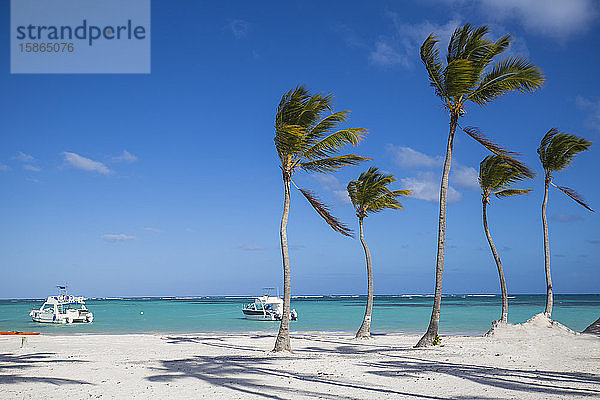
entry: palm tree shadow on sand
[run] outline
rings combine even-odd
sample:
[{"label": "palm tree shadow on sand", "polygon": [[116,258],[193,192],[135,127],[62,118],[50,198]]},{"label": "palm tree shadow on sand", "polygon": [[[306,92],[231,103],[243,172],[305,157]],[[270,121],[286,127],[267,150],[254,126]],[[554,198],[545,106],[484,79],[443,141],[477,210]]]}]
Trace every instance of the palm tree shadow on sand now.
[{"label": "palm tree shadow on sand", "polygon": [[[317,398],[338,399],[359,399],[370,398],[376,395],[399,395],[403,398],[410,398],[440,400],[457,400],[469,398],[464,396],[448,397],[443,397],[406,392],[390,389],[384,387],[366,385],[362,382],[354,382],[339,379],[333,380],[329,374],[317,371],[313,373],[303,373],[286,371],[272,364],[277,360],[289,361],[303,359],[296,356],[268,357],[238,356],[196,356],[185,359],[171,360],[161,360],[162,366],[155,369],[159,374],[146,378],[152,382],[172,382],[179,379],[195,378],[211,385],[229,389],[247,395],[257,396],[269,399],[288,399],[291,395]],[[336,388],[343,388],[356,390],[360,397],[346,396],[336,393]],[[303,382],[303,389],[293,388],[288,387],[289,381],[296,380]],[[275,383],[265,385],[265,379]]]},{"label": "palm tree shadow on sand", "polygon": [[[286,356],[266,355],[263,350],[254,347],[255,355],[227,355],[223,356],[201,355],[180,359],[160,360],[160,366],[152,369],[155,373],[147,378],[150,382],[171,382],[183,379],[194,378],[214,386],[249,395],[271,399],[284,399],[295,396],[335,399],[360,399],[387,396],[405,398],[454,400],[472,398],[467,395],[461,396],[436,395],[429,386],[442,374],[458,378],[487,387],[505,389],[507,397],[518,397],[520,393],[536,393],[540,395],[571,396],[600,396],[600,375],[583,372],[571,372],[501,368],[467,363],[443,362],[422,358],[423,351],[407,347],[384,346],[368,343],[322,340],[324,347],[299,347],[293,355]],[[351,358],[368,374],[394,378],[423,379],[422,393],[399,390],[400,386],[368,384],[357,379],[352,379],[327,372],[327,359],[319,355],[337,354]],[[204,340],[199,337],[193,342],[213,347],[226,348],[237,352],[250,350],[247,346],[241,346],[217,340]],[[283,368],[281,364],[312,359],[315,368],[305,368],[303,372],[291,371],[295,368]],[[377,361],[357,358],[360,354],[379,354]],[[176,337],[168,337],[169,343],[178,343]],[[345,396],[340,394],[341,390],[352,391]],[[179,343],[190,343],[189,339]],[[302,336],[294,339],[302,341]]]},{"label": "palm tree shadow on sand", "polygon": [[48,383],[56,385],[71,384],[82,384],[93,385],[89,382],[81,380],[62,378],[34,376],[22,376],[22,372],[27,369],[39,366],[39,364],[58,363],[80,363],[86,361],[73,359],[53,359],[54,353],[36,353],[17,355],[6,353],[0,354],[0,385],[17,384],[24,382],[31,383]]}]

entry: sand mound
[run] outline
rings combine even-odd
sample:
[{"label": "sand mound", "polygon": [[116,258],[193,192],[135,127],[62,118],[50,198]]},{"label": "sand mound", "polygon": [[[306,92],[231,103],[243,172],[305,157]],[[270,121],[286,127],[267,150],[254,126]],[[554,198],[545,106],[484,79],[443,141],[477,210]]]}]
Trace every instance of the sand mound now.
[{"label": "sand mound", "polygon": [[509,338],[540,337],[563,336],[571,336],[580,334],[567,327],[549,318],[545,314],[541,313],[535,315],[523,324],[511,324],[495,321],[492,328],[484,335],[488,337]]}]

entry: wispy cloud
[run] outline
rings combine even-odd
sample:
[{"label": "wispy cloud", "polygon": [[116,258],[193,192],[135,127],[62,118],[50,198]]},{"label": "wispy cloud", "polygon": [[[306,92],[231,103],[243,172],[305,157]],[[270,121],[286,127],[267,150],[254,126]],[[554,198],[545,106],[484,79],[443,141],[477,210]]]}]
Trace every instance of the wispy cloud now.
[{"label": "wispy cloud", "polygon": [[340,35],[348,47],[361,48],[368,48],[366,41],[362,38],[355,32],[353,28],[345,24],[335,24],[333,27],[334,32]]},{"label": "wispy cloud", "polygon": [[145,226],[144,231],[155,233],[161,233],[162,231],[162,230],[157,228],[151,227],[146,227]]},{"label": "wispy cloud", "polygon": [[24,163],[30,163],[35,161],[35,157],[34,157],[31,155],[24,153],[21,151],[19,151],[16,156],[13,157],[13,159],[17,160]]},{"label": "wispy cloud", "polygon": [[372,64],[384,67],[399,65],[404,67],[408,67],[418,62],[419,47],[429,34],[433,32],[439,37],[441,48],[446,47],[450,37],[455,28],[460,25],[460,20],[456,19],[451,20],[445,24],[436,24],[426,21],[415,24],[408,23],[403,21],[398,14],[391,12],[387,14],[393,25],[395,31],[390,35],[382,36],[376,41],[374,50],[369,54],[369,60]]},{"label": "wispy cloud", "polygon": [[584,122],[586,127],[600,132],[600,98],[596,101],[591,100],[582,96],[577,96],[575,100],[576,104],[579,108],[588,112],[589,113],[587,117]]},{"label": "wispy cloud", "polygon": [[473,190],[479,190],[480,186],[478,180],[478,172],[472,167],[470,167],[456,163],[451,170],[450,180],[454,185],[468,189]]},{"label": "wispy cloud", "polygon": [[[437,175],[432,172],[429,171],[425,172],[420,172],[414,177],[401,178],[400,182],[403,188],[411,190],[412,192],[410,197],[431,202],[438,202],[440,195],[440,181],[437,176]],[[449,203],[453,203],[459,201],[463,195],[450,185],[448,188],[447,197]]]},{"label": "wispy cloud", "polygon": [[4,164],[0,164],[0,171],[5,172],[9,171],[11,170],[10,166]]},{"label": "wispy cloud", "polygon": [[[409,189],[414,190],[413,197],[430,201],[439,201],[439,171],[433,172],[431,170],[436,169],[440,169],[443,163],[443,156],[432,156],[418,151],[407,146],[397,146],[389,144],[386,149],[398,166],[405,169],[420,169],[418,176],[404,179],[403,183],[412,185]],[[463,165],[454,161],[451,171],[450,178],[450,183],[454,186],[472,190],[479,190],[478,174],[475,168]],[[449,201],[457,201],[461,199],[461,194],[454,188],[448,191]],[[437,188],[432,187],[434,181]]]},{"label": "wispy cloud", "polygon": [[21,151],[20,151],[12,158],[22,163],[23,163],[23,169],[33,172],[39,172],[42,170],[39,166],[35,165],[37,160],[36,159],[36,158],[29,154],[27,154]]},{"label": "wispy cloud", "polygon": [[249,24],[247,21],[239,19],[233,19],[228,22],[227,26],[228,28],[236,39],[240,39],[245,38],[248,34],[249,28]]},{"label": "wispy cloud", "polygon": [[91,171],[106,175],[110,174],[112,171],[102,163],[79,155],[75,153],[69,152],[63,152],[62,154],[66,163],[76,168],[81,169],[87,171]]},{"label": "wispy cloud", "polygon": [[399,65],[406,66],[410,65],[409,58],[405,52],[393,45],[389,39],[382,38],[378,40],[373,51],[369,55],[369,60],[372,64],[384,67]]},{"label": "wispy cloud", "polygon": [[26,170],[34,172],[38,172],[41,171],[41,168],[30,164],[26,164],[22,167]]},{"label": "wispy cloud", "polygon": [[600,245],[600,240],[593,239],[595,240],[588,240],[589,243],[597,245]]},{"label": "wispy cloud", "polygon": [[566,223],[567,222],[572,222],[579,221],[583,219],[581,215],[573,214],[568,214],[560,213],[552,216],[550,217],[553,221]]},{"label": "wispy cloud", "polygon": [[121,234],[105,234],[100,237],[105,241],[108,242],[125,242],[132,241],[136,240],[136,237],[131,235]]},{"label": "wispy cloud", "polygon": [[[512,20],[518,21],[528,30],[535,33],[561,39],[567,39],[574,34],[586,31],[596,20],[598,13],[597,3],[593,0],[546,0],[542,1],[520,0],[480,0],[475,2],[482,13],[489,18],[497,21]],[[455,0],[451,2],[465,3],[465,0]]]},{"label": "wispy cloud", "polygon": [[406,146],[396,146],[391,144],[387,144],[386,149],[392,156],[397,165],[404,168],[427,167],[437,167],[442,165],[443,160],[441,156],[433,157]]},{"label": "wispy cloud", "polygon": [[121,155],[112,157],[111,160],[114,162],[121,162],[132,163],[138,160],[138,157],[125,150],[124,149]]},{"label": "wispy cloud", "polygon": [[266,249],[264,247],[253,244],[246,243],[242,243],[237,245],[237,248],[244,251],[262,251]]},{"label": "wispy cloud", "polygon": [[338,201],[345,204],[349,204],[351,202],[348,196],[346,188],[342,184],[335,176],[326,174],[313,174],[312,177],[319,182],[323,190],[331,192],[334,198]]}]

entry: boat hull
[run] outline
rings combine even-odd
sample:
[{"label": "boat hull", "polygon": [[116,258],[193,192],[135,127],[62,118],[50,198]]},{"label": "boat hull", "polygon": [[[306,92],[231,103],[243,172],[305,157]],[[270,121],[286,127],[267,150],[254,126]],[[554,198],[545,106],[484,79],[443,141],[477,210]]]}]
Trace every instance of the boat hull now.
[{"label": "boat hull", "polygon": [[278,320],[275,315],[268,312],[264,312],[260,310],[251,310],[243,309],[242,311],[246,319],[274,321]]},{"label": "boat hull", "polygon": [[93,320],[93,314],[91,313],[81,314],[77,313],[59,314],[39,312],[35,310],[30,313],[33,322],[42,323],[55,323],[59,324],[74,323],[91,323]]}]

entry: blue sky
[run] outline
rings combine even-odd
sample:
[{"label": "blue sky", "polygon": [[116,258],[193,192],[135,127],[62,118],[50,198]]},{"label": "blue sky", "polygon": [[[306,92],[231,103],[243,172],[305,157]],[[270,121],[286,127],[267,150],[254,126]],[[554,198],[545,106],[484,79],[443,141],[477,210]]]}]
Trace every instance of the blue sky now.
[{"label": "blue sky", "polygon": [[[438,209],[437,191],[449,120],[431,89],[417,55],[420,44],[432,30],[446,40],[455,27],[466,22],[491,25],[493,38],[509,32],[515,36],[511,53],[529,56],[545,72],[547,84],[533,95],[509,95],[482,109],[470,104],[461,124],[478,126],[504,146],[523,154],[523,159],[540,174],[541,170],[535,151],[543,134],[553,126],[597,142],[600,135],[600,84],[596,78],[600,60],[597,46],[599,5],[591,0],[551,1],[536,9],[526,0],[363,2],[261,2],[186,3],[185,7],[157,0],[152,3],[152,72],[148,75],[10,75],[9,34],[0,39],[0,76],[2,117],[0,121],[0,233],[1,297],[43,297],[65,280],[75,292],[88,296],[183,295],[238,295],[259,293],[262,287],[283,285],[278,234],[282,208],[282,182],[273,143],[274,110],[283,92],[302,82],[315,91],[334,92],[336,110],[351,109],[349,125],[365,127],[370,131],[356,152],[371,157],[375,165],[398,176],[397,188],[413,188],[416,197],[404,200],[405,209],[372,216],[365,221],[366,237],[373,253],[376,294],[429,293],[433,291]],[[457,135],[452,173],[444,286],[446,293],[498,293],[498,277],[481,227],[481,200],[474,176],[486,151],[466,136]],[[359,241],[335,234],[316,214],[296,190],[293,194],[288,228],[294,294],[359,294],[365,291],[364,255]],[[545,289],[540,212],[544,184],[540,176],[522,186],[535,189],[528,197],[493,200],[488,213],[491,232],[500,251],[511,293],[543,293]],[[554,286],[557,293],[597,293],[600,282],[598,218],[555,190],[550,193],[549,215]],[[315,190],[345,222],[355,227],[357,221],[344,195],[346,183],[370,165],[366,164],[329,175],[296,174],[296,184]],[[593,207],[600,208],[596,171],[597,143],[568,169],[556,174],[556,182],[579,190]],[[9,26],[9,3],[3,1],[0,10],[6,34]]]}]

